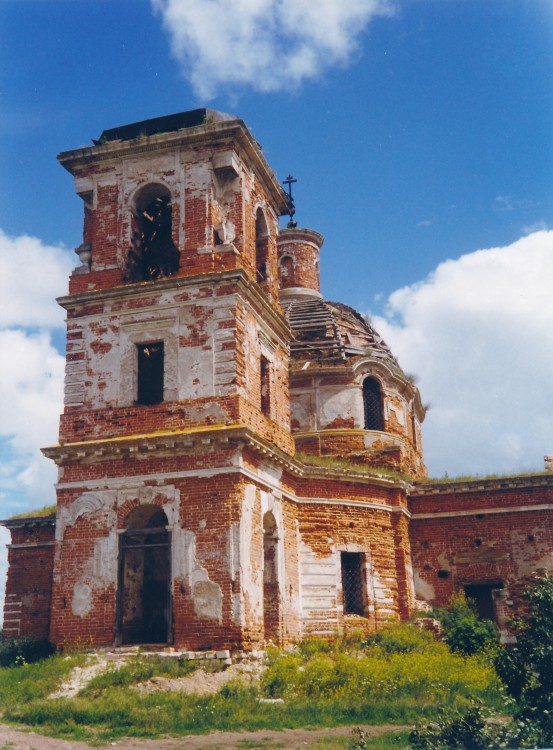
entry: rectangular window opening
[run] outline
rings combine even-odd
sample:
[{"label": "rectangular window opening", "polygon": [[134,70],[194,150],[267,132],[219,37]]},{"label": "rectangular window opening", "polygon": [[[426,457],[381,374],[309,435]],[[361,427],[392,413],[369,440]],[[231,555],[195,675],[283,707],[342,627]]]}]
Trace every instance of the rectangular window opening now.
[{"label": "rectangular window opening", "polygon": [[261,399],[261,410],[263,414],[270,416],[270,403],[271,399],[270,388],[270,383],[271,369],[269,360],[262,356],[261,355],[260,366],[260,377]]},{"label": "rectangular window opening", "polygon": [[355,614],[363,616],[365,613],[365,589],[363,581],[364,559],[364,553],[341,552],[341,566],[344,614]]},{"label": "rectangular window opening", "polygon": [[156,343],[141,344],[137,345],[138,363],[138,372],[137,403],[145,405],[150,405],[159,403],[163,401],[164,391],[164,346],[163,342],[154,342]]},{"label": "rectangular window opening", "polygon": [[472,602],[478,616],[482,619],[488,619],[495,622],[497,620],[494,602],[494,591],[504,588],[502,583],[493,583],[491,584],[469,584],[464,586],[464,592],[467,599]]}]

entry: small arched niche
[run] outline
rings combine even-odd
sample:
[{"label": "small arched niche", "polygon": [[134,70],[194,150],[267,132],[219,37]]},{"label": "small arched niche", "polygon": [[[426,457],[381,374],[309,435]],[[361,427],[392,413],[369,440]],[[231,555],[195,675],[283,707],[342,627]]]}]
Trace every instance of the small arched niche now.
[{"label": "small arched niche", "polygon": [[141,505],[134,509],[125,519],[124,530],[120,537],[118,602],[117,619],[117,642],[124,644],[151,644],[168,643],[171,639],[170,533],[167,529],[168,520],[164,511],[156,505]]},{"label": "small arched niche", "polygon": [[173,241],[172,232],[172,213],[171,194],[167,187],[158,183],[150,183],[140,188],[134,196],[131,211],[131,245],[127,256],[126,279],[132,282],[154,280],[172,275],[179,269],[180,253]]},{"label": "small arched niche", "polygon": [[265,639],[278,643],[280,639],[280,590],[278,576],[278,543],[277,524],[273,513],[269,511],[264,514],[263,521],[263,608]]},{"label": "small arched niche", "polygon": [[262,208],[258,208],[256,213],[255,228],[256,271],[257,282],[262,283],[266,281],[268,276],[267,268],[269,244],[269,233],[267,221],[264,212]]},{"label": "small arched niche", "polygon": [[364,428],[367,430],[373,430],[384,431],[383,395],[379,381],[375,378],[370,376],[364,379],[362,387],[364,410]]},{"label": "small arched niche", "polygon": [[279,284],[282,289],[294,286],[294,260],[289,254],[281,257],[279,264]]}]

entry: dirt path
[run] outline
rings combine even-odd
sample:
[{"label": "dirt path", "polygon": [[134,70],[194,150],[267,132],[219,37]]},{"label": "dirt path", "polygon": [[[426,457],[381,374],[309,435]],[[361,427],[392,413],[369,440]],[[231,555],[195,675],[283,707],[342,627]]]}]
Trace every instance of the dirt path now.
[{"label": "dirt path", "polygon": [[[215,732],[208,735],[189,735],[173,739],[144,740],[131,738],[109,743],[104,747],[114,747],[120,750],[244,750],[244,747],[265,749],[278,748],[289,750],[305,749],[307,745],[317,740],[331,736],[351,736],[352,726],[314,730],[295,729],[279,730],[263,730],[252,732]],[[0,723],[0,750],[90,750],[90,746],[82,742],[61,740],[43,736],[32,732],[22,731]],[[394,731],[400,731],[406,727],[390,725],[361,727],[372,736]]]}]

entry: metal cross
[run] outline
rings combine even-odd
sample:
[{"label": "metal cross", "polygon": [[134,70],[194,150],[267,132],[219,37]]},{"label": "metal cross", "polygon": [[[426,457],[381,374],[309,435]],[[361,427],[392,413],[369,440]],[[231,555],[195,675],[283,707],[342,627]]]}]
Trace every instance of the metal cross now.
[{"label": "metal cross", "polygon": [[297,182],[296,178],[289,174],[283,182],[284,185],[287,185],[288,189],[288,193],[290,204],[290,211],[289,215],[290,219],[288,223],[288,228],[294,228],[298,225],[293,219],[295,212],[294,200],[292,194],[292,184]]},{"label": "metal cross", "polygon": [[292,184],[297,182],[297,179],[292,176],[293,175],[288,175],[286,179],[283,182],[283,184],[288,186],[288,192],[289,198],[292,203],[294,203],[293,197],[292,194]]}]

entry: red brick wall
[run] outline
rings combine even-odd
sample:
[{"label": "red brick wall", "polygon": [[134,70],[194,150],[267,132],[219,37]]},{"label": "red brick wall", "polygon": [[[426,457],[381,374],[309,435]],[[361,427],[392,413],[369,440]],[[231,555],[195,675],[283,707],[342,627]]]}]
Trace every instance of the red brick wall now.
[{"label": "red brick wall", "polygon": [[7,636],[27,635],[48,638],[49,634],[52,585],[52,575],[54,556],[54,525],[44,525],[43,521],[37,525],[30,522],[24,525],[10,525],[11,545],[8,549],[8,573],[5,600],[3,634]]},{"label": "red brick wall", "polygon": [[[319,250],[323,243],[323,237],[313,230],[297,229],[284,229],[279,232],[278,241],[279,269],[279,284],[281,290],[297,287],[314,290],[320,293],[319,266]],[[292,258],[292,263],[283,262],[286,257]]]},{"label": "red brick wall", "polygon": [[498,600],[499,615],[505,623],[516,614],[519,604],[512,599],[521,584],[536,572],[553,570],[553,476],[541,475],[534,477],[518,477],[502,480],[476,480],[452,486],[428,483],[416,489],[410,500],[412,516],[410,532],[417,594],[430,603],[446,605],[453,592],[469,584],[504,585]]}]

